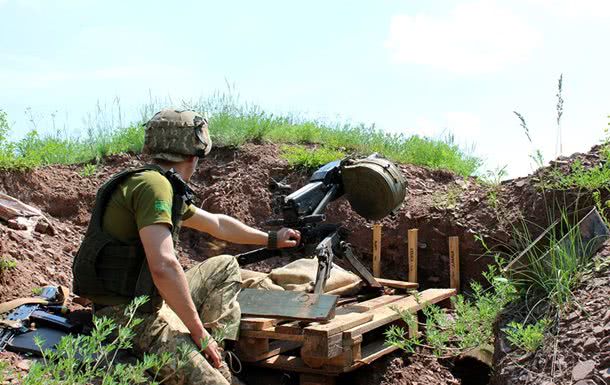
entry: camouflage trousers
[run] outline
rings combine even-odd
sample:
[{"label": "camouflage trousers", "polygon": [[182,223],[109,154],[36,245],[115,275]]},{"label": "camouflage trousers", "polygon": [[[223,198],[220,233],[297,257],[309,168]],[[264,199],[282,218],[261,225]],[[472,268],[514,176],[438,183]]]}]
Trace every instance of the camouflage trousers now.
[{"label": "camouflage trousers", "polygon": [[[138,354],[149,353],[162,354],[166,352],[174,356],[180,346],[185,346],[187,350],[186,365],[177,370],[175,360],[162,369],[156,381],[169,377],[163,384],[200,385],[228,385],[229,381],[224,377],[231,376],[226,366],[221,369],[224,375],[212,366],[200,352],[192,340],[188,331],[174,312],[165,303],[159,312],[150,314],[138,313],[137,317],[144,320],[134,328],[133,350]],[[223,332],[225,339],[236,340],[241,316],[239,305],[236,300],[241,284],[239,266],[234,256],[222,255],[207,260],[188,270],[186,275],[191,295],[203,323],[210,324]],[[124,325],[127,320],[124,312],[126,305],[103,307],[95,316],[106,316],[112,318],[117,324]]]}]

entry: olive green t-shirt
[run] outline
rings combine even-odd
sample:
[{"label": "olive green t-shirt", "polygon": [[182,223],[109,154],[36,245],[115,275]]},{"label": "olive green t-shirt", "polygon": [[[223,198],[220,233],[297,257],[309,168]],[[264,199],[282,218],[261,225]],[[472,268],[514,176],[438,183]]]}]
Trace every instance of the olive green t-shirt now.
[{"label": "olive green t-shirt", "polygon": [[[147,226],[155,224],[167,224],[172,229],[171,214],[173,191],[172,186],[165,176],[154,170],[150,170],[133,174],[120,184],[112,194],[104,213],[102,225],[103,231],[123,242],[133,242],[139,238],[139,230]],[[196,210],[195,205],[182,206],[182,219],[185,220],[193,216]]]}]

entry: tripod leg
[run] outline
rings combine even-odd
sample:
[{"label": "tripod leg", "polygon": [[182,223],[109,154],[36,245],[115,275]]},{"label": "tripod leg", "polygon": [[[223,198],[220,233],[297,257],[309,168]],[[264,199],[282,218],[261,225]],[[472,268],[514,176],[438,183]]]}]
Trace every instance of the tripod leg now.
[{"label": "tripod leg", "polygon": [[316,276],[316,280],[314,288],[314,294],[323,294],[327,279],[329,278],[332,267],[332,261],[333,257],[331,253],[330,257],[326,252],[324,253],[317,253],[318,263],[318,268]]},{"label": "tripod leg", "polygon": [[340,245],[340,249],[343,255],[342,255],[352,267],[353,272],[357,274],[360,278],[364,280],[368,286],[381,289],[382,287],[373,276],[366,268],[354,255],[350,244],[346,242],[342,241]]}]

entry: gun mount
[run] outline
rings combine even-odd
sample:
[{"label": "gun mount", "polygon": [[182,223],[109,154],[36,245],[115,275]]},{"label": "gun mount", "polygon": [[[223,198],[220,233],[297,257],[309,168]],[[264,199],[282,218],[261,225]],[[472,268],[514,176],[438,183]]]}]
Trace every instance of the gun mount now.
[{"label": "gun mount", "polygon": [[[292,228],[301,232],[301,242],[297,250],[309,255],[315,255],[318,260],[318,268],[314,290],[315,293],[323,293],[323,289],[331,271],[334,257],[344,259],[355,273],[363,280],[368,287],[377,290],[382,287],[354,255],[350,245],[346,240],[348,231],[337,224],[326,223],[325,210],[329,203],[345,195],[355,211],[367,219],[379,219],[386,216],[400,205],[404,199],[405,194],[404,179],[394,164],[374,154],[358,161],[350,158],[330,162],[314,172],[307,184],[290,194],[291,186],[272,180],[270,186],[271,191],[275,194],[275,201],[274,213],[282,217],[267,221],[266,225]],[[237,255],[238,263],[243,266],[282,254],[282,250],[271,250],[263,248]]]}]

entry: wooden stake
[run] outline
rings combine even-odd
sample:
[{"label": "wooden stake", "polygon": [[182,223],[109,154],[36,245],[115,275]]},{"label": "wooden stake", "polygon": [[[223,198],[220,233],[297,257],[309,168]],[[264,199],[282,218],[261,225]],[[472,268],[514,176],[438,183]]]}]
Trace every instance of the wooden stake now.
[{"label": "wooden stake", "polygon": [[[418,244],[418,229],[409,229],[408,232],[408,281],[416,283],[418,282],[417,268],[418,260],[417,262]],[[413,337],[417,336],[418,332],[418,324],[416,323],[413,327],[409,327],[409,337]],[[416,311],[414,314],[416,322],[418,317]]]},{"label": "wooden stake", "polygon": [[460,285],[460,280],[459,257],[459,239],[457,236],[449,237],[449,252],[450,274],[450,287],[456,289],[459,293]]},{"label": "wooden stake", "polygon": [[418,262],[417,258],[418,248],[417,250],[418,240],[418,229],[409,229],[408,232],[408,281],[416,283],[418,282],[417,273],[417,266]]},{"label": "wooden stake", "polygon": [[377,223],[373,225],[373,273],[374,277],[380,277],[381,273],[381,224]]}]

